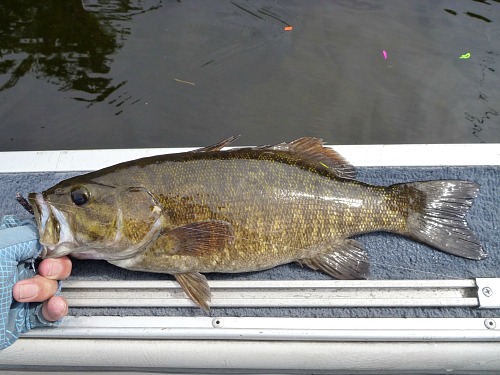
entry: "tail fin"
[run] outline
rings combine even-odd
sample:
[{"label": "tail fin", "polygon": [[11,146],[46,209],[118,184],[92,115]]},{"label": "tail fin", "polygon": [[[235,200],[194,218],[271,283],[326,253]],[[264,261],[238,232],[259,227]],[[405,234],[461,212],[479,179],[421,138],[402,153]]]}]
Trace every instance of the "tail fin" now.
[{"label": "tail fin", "polygon": [[469,228],[465,220],[465,216],[473,201],[479,189],[479,185],[471,181],[448,180],[419,182],[396,185],[397,189],[403,187],[410,200],[407,225],[409,236],[445,252],[461,257],[478,260],[484,259],[488,256],[481,246],[477,237]]}]

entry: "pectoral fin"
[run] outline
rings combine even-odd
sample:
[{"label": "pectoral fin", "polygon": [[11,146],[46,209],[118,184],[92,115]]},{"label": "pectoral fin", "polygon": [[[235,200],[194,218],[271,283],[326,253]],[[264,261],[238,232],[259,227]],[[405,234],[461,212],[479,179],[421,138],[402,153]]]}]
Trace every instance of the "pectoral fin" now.
[{"label": "pectoral fin", "polygon": [[305,258],[298,261],[300,264],[305,265],[313,269],[322,271],[338,279],[365,279],[368,273],[369,263],[367,254],[360,243],[351,239],[345,239],[321,245],[326,250],[310,258]]},{"label": "pectoral fin", "polygon": [[205,255],[215,251],[220,251],[233,241],[233,229],[231,224],[225,221],[213,220],[208,221],[197,222],[175,228],[169,231],[167,235],[174,239],[174,247],[171,255]]},{"label": "pectoral fin", "polygon": [[182,274],[178,274],[174,275],[177,281],[181,286],[184,291],[188,296],[194,302],[202,309],[207,312],[209,311],[209,303],[211,300],[211,294],[209,286],[206,279],[202,274],[198,273],[186,273]]}]

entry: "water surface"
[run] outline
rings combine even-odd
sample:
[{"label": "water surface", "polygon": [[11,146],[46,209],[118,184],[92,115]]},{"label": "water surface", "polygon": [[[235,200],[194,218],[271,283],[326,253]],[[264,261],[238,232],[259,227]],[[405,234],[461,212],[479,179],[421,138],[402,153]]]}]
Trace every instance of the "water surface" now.
[{"label": "water surface", "polygon": [[500,26],[500,2],[496,0],[427,1],[415,0],[242,1],[164,0],[126,1],[78,0],[56,1],[17,0],[0,2],[0,150],[27,150],[195,146],[209,144],[232,135],[242,135],[238,143],[247,145],[274,143],[307,135],[321,137],[331,144],[500,142]]}]

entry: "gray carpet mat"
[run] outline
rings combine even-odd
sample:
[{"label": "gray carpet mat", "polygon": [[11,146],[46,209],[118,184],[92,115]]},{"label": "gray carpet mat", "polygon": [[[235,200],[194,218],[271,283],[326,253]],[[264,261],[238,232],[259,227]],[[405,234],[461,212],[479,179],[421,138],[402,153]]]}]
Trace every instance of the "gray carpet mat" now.
[{"label": "gray carpet mat", "polygon": [[[388,233],[374,233],[356,237],[367,249],[371,263],[369,279],[445,279],[487,277],[500,277],[500,249],[499,245],[500,199],[498,187],[500,180],[500,166],[480,166],[476,167],[443,167],[407,168],[393,167],[389,168],[371,167],[358,168],[358,178],[365,182],[382,185],[419,180],[448,179],[464,179],[474,181],[482,186],[467,218],[471,228],[477,233],[489,256],[486,260],[476,261],[458,258],[438,251],[406,238]],[[292,317],[488,317],[500,315],[500,310],[481,310],[473,308],[253,308],[212,308],[210,316],[269,316]],[[15,193],[20,191],[24,196],[33,191],[39,192],[66,178],[82,173],[36,173],[0,174],[0,214],[16,214],[23,217],[30,215],[14,200]],[[70,279],[75,280],[174,280],[170,275],[128,271],[114,266],[104,261],[84,260],[74,260],[74,268]],[[294,263],[259,272],[236,274],[208,274],[207,279],[212,280],[325,280],[330,277]],[[207,316],[204,312],[197,308],[70,308],[70,315],[143,315],[166,316]]]}]

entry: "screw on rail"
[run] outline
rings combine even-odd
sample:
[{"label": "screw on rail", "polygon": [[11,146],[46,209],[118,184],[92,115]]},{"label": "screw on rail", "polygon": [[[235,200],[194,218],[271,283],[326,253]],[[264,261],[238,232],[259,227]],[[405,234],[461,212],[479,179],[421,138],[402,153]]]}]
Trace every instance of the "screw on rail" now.
[{"label": "screw on rail", "polygon": [[486,287],[482,288],[482,293],[487,297],[491,297],[493,294],[493,290],[489,287]]}]

